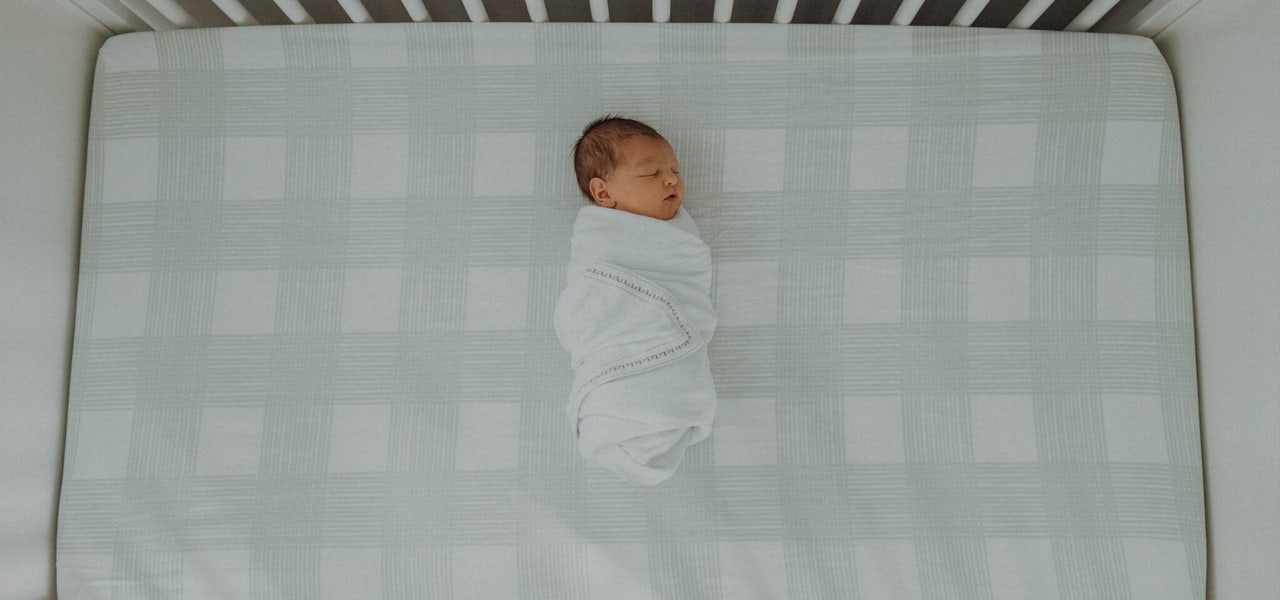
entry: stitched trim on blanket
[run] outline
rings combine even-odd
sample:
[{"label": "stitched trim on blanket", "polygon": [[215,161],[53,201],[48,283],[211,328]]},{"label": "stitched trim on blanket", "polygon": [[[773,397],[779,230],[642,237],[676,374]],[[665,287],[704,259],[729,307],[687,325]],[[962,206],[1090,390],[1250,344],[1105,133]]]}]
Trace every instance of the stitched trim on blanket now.
[{"label": "stitched trim on blanket", "polygon": [[643,287],[638,284],[615,273],[607,272],[594,268],[587,268],[586,272],[615,281],[635,291],[651,298],[663,304],[680,329],[685,341],[678,345],[633,361],[613,366],[599,373],[591,379],[583,383],[582,387],[588,387],[601,378],[622,370],[642,365],[662,358],[679,351],[693,343],[693,337],[688,326],[684,321],[679,312],[667,298]]}]

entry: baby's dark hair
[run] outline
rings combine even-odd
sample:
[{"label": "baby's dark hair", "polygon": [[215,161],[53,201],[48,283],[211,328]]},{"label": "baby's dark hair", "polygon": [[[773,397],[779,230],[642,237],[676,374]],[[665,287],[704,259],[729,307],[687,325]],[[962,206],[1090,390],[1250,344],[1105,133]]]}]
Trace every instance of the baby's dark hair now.
[{"label": "baby's dark hair", "polygon": [[622,142],[634,136],[643,136],[660,139],[665,139],[653,128],[641,122],[616,115],[607,115],[592,122],[583,130],[583,134],[575,144],[573,154],[575,174],[580,190],[589,202],[593,202],[589,188],[590,181],[596,177],[603,177],[613,170],[622,160],[618,150]]}]

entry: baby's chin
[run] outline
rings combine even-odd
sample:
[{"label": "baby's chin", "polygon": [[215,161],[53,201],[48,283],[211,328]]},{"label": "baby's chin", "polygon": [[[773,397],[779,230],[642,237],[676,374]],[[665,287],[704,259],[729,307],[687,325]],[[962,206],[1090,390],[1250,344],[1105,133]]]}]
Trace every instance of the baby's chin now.
[{"label": "baby's chin", "polygon": [[665,217],[661,217],[662,220],[670,220],[674,218],[678,213],[682,204],[682,200],[680,200],[670,204],[664,204],[663,208],[669,210],[669,214]]}]

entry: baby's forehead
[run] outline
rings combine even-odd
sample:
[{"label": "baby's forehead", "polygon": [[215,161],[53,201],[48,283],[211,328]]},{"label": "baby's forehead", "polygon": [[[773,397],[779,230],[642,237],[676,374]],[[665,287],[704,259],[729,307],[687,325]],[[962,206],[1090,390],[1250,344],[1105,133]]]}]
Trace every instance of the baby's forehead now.
[{"label": "baby's forehead", "polygon": [[620,164],[625,164],[635,166],[645,166],[677,160],[672,146],[664,138],[652,138],[634,137],[623,141],[619,145],[618,152]]}]

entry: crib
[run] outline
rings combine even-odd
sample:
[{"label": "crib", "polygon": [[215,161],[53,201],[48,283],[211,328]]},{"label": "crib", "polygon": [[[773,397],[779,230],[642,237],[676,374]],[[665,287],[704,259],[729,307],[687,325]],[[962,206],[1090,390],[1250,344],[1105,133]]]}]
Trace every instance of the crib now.
[{"label": "crib", "polygon": [[[423,0],[344,0],[304,4],[296,0],[274,0],[274,4],[259,1],[252,12],[238,0],[212,0],[213,6],[188,3],[190,10],[177,0],[75,0],[76,4],[115,32],[233,25],[455,21],[489,22],[491,5],[498,21],[625,21],[673,22],[672,1],[609,3],[605,0],[582,2],[552,2],[550,13],[546,0],[484,3],[480,0],[461,0],[460,4],[433,3],[430,11]],[[1097,0],[1058,2],[1051,0],[1031,0],[1023,4],[986,0],[876,2],[857,0],[800,3],[796,0],[781,0],[774,6],[728,0],[675,3],[674,22],[741,22],[808,23],[978,26],[1134,33],[1150,37],[1163,29],[1195,3],[1182,0]]]},{"label": "crib", "polygon": [[[61,257],[65,287],[40,296],[67,339],[40,355],[6,339],[4,358],[46,382],[3,384],[45,412],[5,402],[7,442],[20,464],[5,505],[0,574],[18,596],[82,598],[1196,598],[1280,592],[1274,572],[1240,569],[1273,560],[1278,515],[1248,515],[1230,497],[1237,488],[1275,499],[1277,482],[1245,480],[1237,451],[1274,453],[1271,374],[1225,383],[1219,307],[1202,302],[1215,272],[1195,261],[1197,177],[1196,135],[1218,140],[1196,120],[1209,69],[1186,57],[1219,21],[1192,0],[1001,0],[606,2],[362,0],[71,0],[9,9],[27,22],[59,23],[64,53],[81,47],[82,128],[62,126],[72,152],[56,163],[81,174],[42,253]],[[570,373],[549,326],[578,198],[567,158],[581,126],[608,111],[650,122],[670,139],[688,173],[689,210],[714,254],[713,294],[721,322],[709,350],[721,404],[711,439],[694,447],[673,479],[649,489],[629,485],[582,461],[563,422]],[[1260,357],[1275,357],[1274,315],[1252,337]],[[1264,275],[1251,291],[1263,295],[1275,269],[1264,253],[1250,258]],[[1246,35],[1234,39],[1257,58],[1275,43]],[[54,325],[19,329],[15,340],[56,337]],[[1263,132],[1276,127],[1274,110],[1256,117]],[[34,235],[8,223],[19,248]],[[1268,180],[1251,172],[1252,196]],[[1228,393],[1253,401],[1223,407]],[[1202,166],[1204,186],[1222,181]]]}]

